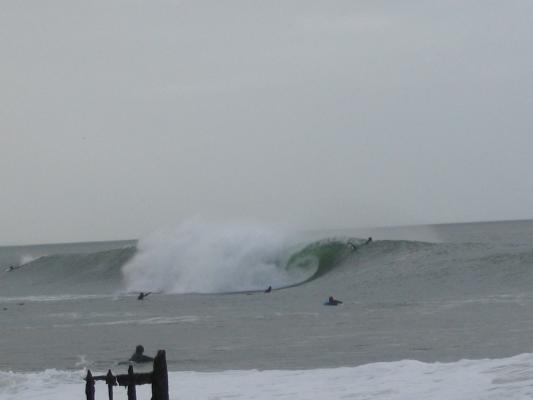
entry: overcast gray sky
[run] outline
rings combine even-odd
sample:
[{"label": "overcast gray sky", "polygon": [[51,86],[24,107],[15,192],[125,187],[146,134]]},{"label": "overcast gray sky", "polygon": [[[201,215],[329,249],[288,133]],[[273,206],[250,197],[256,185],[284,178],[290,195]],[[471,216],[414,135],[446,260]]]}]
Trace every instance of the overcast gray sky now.
[{"label": "overcast gray sky", "polygon": [[216,221],[252,219],[310,229],[481,220],[532,218],[533,195],[533,2],[524,0],[284,1],[67,0],[33,1],[4,0],[0,6],[0,244],[8,244],[136,238],[162,226],[169,226],[194,215]]}]

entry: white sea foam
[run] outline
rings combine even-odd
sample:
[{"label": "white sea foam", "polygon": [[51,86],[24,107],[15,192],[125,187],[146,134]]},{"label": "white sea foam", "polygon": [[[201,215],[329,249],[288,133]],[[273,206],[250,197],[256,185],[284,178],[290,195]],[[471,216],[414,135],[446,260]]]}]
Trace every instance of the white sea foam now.
[{"label": "white sea foam", "polygon": [[122,268],[127,291],[161,291],[169,293],[209,293],[264,289],[269,286],[278,287],[299,282],[306,279],[301,271],[286,271],[279,266],[284,262],[279,258],[286,253],[287,239],[283,233],[250,224],[211,224],[195,221],[187,221],[171,232],[159,232],[139,241],[137,255]]},{"label": "white sea foam", "polygon": [[30,302],[49,302],[72,301],[78,300],[99,299],[115,299],[118,297],[115,295],[87,295],[65,294],[60,295],[52,295],[30,296],[4,297],[0,297],[0,303],[7,303]]},{"label": "white sea foam", "polygon": [[75,363],[75,367],[80,368],[84,367],[88,367],[91,364],[87,359],[86,355],[80,354],[82,355],[78,355],[79,359],[79,361]]},{"label": "white sea foam", "polygon": [[[370,364],[356,367],[294,371],[228,371],[208,373],[192,372],[169,372],[170,399],[252,399],[265,400],[275,398],[282,399],[362,399],[393,400],[429,399],[440,400],[511,399],[531,398],[533,394],[533,354],[523,354],[514,357],[491,360],[464,360],[452,363],[424,363],[410,360],[394,362]],[[51,370],[38,373],[22,373],[0,372],[0,400],[23,400],[38,399],[42,400],[82,398],[84,393],[83,371],[71,372]],[[96,399],[107,398],[107,386],[97,382]],[[150,386],[138,386],[138,399],[150,398]],[[126,391],[115,388],[116,400],[126,399]]]},{"label": "white sea foam", "polygon": [[128,325],[159,325],[183,323],[192,323],[212,318],[208,316],[204,316],[186,315],[184,316],[155,317],[141,319],[136,319],[118,320],[110,321],[94,322],[71,324],[56,324],[52,326],[55,328],[69,328],[83,326],[105,326]]},{"label": "white sea foam", "polygon": [[109,318],[128,317],[132,317],[136,315],[134,312],[89,312],[72,312],[50,313],[46,316],[53,318],[57,318],[71,320],[78,320],[84,318]]}]

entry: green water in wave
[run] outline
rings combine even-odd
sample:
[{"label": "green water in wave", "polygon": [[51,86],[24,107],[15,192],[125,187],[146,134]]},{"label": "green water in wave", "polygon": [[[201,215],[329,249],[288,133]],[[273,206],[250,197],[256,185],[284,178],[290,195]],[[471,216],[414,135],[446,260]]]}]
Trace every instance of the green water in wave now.
[{"label": "green water in wave", "polygon": [[295,268],[304,269],[316,269],[310,277],[300,284],[314,280],[326,274],[341,264],[347,257],[353,253],[353,247],[348,243],[352,243],[357,246],[361,245],[361,240],[352,239],[348,240],[336,239],[329,239],[311,243],[292,255],[287,262],[287,271]]}]

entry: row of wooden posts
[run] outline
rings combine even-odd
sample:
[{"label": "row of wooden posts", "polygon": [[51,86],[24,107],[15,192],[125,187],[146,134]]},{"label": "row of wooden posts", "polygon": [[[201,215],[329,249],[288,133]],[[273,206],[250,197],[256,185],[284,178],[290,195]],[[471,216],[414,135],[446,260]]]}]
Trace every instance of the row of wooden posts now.
[{"label": "row of wooden posts", "polygon": [[153,362],[153,371],[148,373],[134,373],[133,366],[129,366],[127,374],[119,375],[114,376],[110,369],[106,375],[97,376],[93,376],[89,369],[85,378],[86,382],[85,392],[87,400],[95,400],[95,381],[104,381],[108,387],[108,394],[109,400],[113,400],[113,387],[118,385],[127,387],[127,392],[128,400],[136,400],[136,385],[152,384],[152,400],[169,400],[168,381],[168,376],[165,350],[159,350]]}]

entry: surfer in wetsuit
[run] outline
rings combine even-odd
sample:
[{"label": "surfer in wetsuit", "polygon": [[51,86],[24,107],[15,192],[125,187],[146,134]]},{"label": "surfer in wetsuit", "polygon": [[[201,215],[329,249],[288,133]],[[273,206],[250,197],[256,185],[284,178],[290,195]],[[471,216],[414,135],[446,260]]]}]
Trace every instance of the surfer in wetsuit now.
[{"label": "surfer in wetsuit", "polygon": [[143,354],[144,350],[144,348],[141,344],[136,347],[135,353],[130,357],[129,361],[134,361],[132,362],[140,363],[149,362],[155,360],[151,357],[147,356]]},{"label": "surfer in wetsuit", "polygon": [[369,237],[366,242],[366,244],[368,244],[372,242],[372,237]]},{"label": "surfer in wetsuit", "polygon": [[330,296],[327,303],[324,304],[328,305],[332,305],[337,306],[338,304],[342,304],[343,302],[334,298],[333,296]]},{"label": "surfer in wetsuit", "polygon": [[140,292],[140,293],[137,299],[140,300],[142,300],[150,294],[151,294],[151,292],[143,293],[145,292]]},{"label": "surfer in wetsuit", "polygon": [[265,293],[270,293],[272,291],[272,287],[270,285],[265,291]]}]

